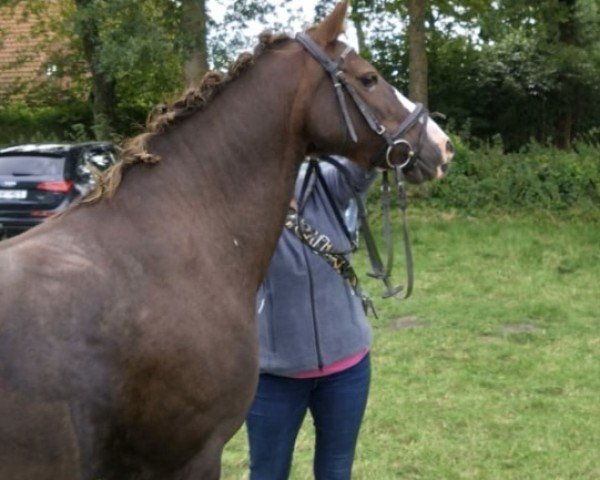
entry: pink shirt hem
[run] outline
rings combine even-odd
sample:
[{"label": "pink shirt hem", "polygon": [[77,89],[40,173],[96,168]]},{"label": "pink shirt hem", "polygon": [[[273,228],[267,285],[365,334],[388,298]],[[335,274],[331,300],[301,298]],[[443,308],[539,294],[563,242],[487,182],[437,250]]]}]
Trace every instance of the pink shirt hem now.
[{"label": "pink shirt hem", "polygon": [[303,372],[293,375],[292,378],[301,379],[318,378],[340,372],[356,365],[365,357],[369,350],[368,348],[350,356],[337,361],[320,369]]}]

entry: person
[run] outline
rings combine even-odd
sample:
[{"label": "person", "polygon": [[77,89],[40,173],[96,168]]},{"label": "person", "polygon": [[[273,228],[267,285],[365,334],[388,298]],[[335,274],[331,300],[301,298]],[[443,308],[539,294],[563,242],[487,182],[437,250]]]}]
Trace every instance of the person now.
[{"label": "person", "polygon": [[[250,480],[284,480],[289,476],[296,438],[307,411],[311,413],[315,428],[314,475],[317,480],[342,480],[350,478],[359,431],[366,405],[370,381],[370,361],[369,352],[372,336],[360,295],[321,255],[315,253],[289,228],[285,228],[280,238],[265,278],[257,295],[258,325],[260,360],[260,376],[256,394],[246,419],[250,453]],[[375,171],[366,171],[349,160],[336,157],[350,174],[352,186],[348,183],[340,171],[327,163],[321,167],[326,188],[312,175],[303,200],[301,194],[305,174],[302,169],[297,179],[291,213],[298,213],[312,227],[329,238],[336,249],[350,251],[350,244],[327,198],[326,187],[340,210],[344,211],[353,197],[352,188],[364,193],[375,177]]]}]

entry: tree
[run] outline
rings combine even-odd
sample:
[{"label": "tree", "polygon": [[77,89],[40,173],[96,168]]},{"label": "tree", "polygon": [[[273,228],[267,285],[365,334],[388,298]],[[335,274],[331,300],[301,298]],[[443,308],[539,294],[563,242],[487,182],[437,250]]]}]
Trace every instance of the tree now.
[{"label": "tree", "polygon": [[224,68],[231,62],[232,56],[241,51],[253,48],[258,40],[248,32],[248,26],[259,24],[273,31],[285,31],[287,26],[282,23],[281,19],[276,16],[276,11],[285,10],[288,22],[298,18],[298,9],[290,6],[290,0],[279,0],[279,2],[264,2],[260,0],[230,0],[220,2],[225,7],[225,13],[222,20],[217,23],[214,18],[209,20],[209,34],[208,38],[210,59],[213,67],[219,69]]},{"label": "tree", "polygon": [[428,105],[428,63],[426,45],[425,19],[426,15],[427,4],[427,0],[407,0],[409,17],[408,36],[409,58],[409,97],[414,101]]},{"label": "tree", "polygon": [[[578,89],[583,86],[577,73],[577,66],[568,61],[563,64],[557,80],[562,86],[562,94],[560,98],[560,114],[557,120],[555,142],[558,147],[570,150],[573,136],[573,127],[581,107]],[[559,0],[559,4],[564,13],[558,21],[558,30],[557,41],[560,48],[577,56],[578,32],[579,27],[576,16],[577,0]]]},{"label": "tree", "polygon": [[569,149],[575,137],[598,125],[600,116],[592,106],[600,101],[597,79],[600,74],[600,33],[596,27],[600,21],[597,3],[593,0],[557,0],[549,2],[501,0],[482,17],[482,37],[486,40],[479,62],[479,85],[477,92],[480,99],[478,115],[487,119],[487,127],[476,133],[483,135],[502,134],[506,149],[513,150],[519,148],[533,138],[541,142],[551,142],[563,149]]},{"label": "tree", "polygon": [[[142,122],[147,111],[159,101],[177,90],[181,90],[184,40],[181,33],[182,6],[170,0],[63,0],[21,0],[21,4],[26,6],[28,13],[37,15],[41,20],[40,29],[52,30],[65,47],[54,52],[53,62],[61,66],[61,74],[68,79],[72,91],[80,85],[86,85],[86,89],[80,89],[83,102],[88,95],[93,111],[93,134],[98,139],[108,139],[117,131],[130,131],[130,124]],[[51,50],[47,42],[40,44],[40,48]],[[3,0],[15,3],[20,0]]]},{"label": "tree", "polygon": [[91,74],[92,86],[94,126],[96,138],[101,139],[109,138],[110,134],[114,131],[115,119],[116,80],[111,71],[103,67],[100,53],[103,46],[98,19],[99,15],[99,10],[94,0],[74,0],[78,10],[78,17],[76,23],[76,31],[80,38],[83,49],[83,53]]},{"label": "tree", "polygon": [[[100,97],[108,103],[96,105],[97,85],[93,85],[94,113],[102,114],[104,109],[109,110],[111,100],[113,108],[119,110],[122,123],[131,113],[135,117],[142,116],[162,98],[176,90],[181,90],[182,66],[179,6],[169,0],[154,0],[150,1],[134,0],[79,0],[75,14],[67,19],[75,33],[72,42],[74,50],[87,51],[85,46],[86,32],[97,31],[92,48],[85,56],[93,75],[95,71],[114,82],[114,98]],[[109,132],[122,130],[113,117],[107,128],[101,128],[96,137],[105,139]]]},{"label": "tree", "polygon": [[182,17],[181,22],[183,38],[183,71],[186,85],[191,86],[199,84],[203,76],[209,68],[208,58],[207,37],[207,17],[206,4],[205,0],[182,0],[182,4],[181,13]]},{"label": "tree", "polygon": [[351,8],[350,15],[350,19],[353,23],[356,30],[359,53],[365,58],[370,59],[371,57],[370,50],[366,40],[366,31],[368,19],[368,6],[366,0],[352,0],[350,3]]},{"label": "tree", "polygon": [[[351,0],[350,19],[356,28],[360,53],[372,61],[386,79],[414,99],[449,114],[452,128],[475,142],[486,141],[499,133],[507,150],[519,149],[533,138],[543,143],[552,142],[567,150],[578,136],[588,136],[600,131],[600,110],[594,107],[600,103],[600,29],[600,14],[597,0],[420,0]],[[223,69],[240,49],[246,50],[257,44],[245,27],[258,24],[285,31],[282,19],[306,19],[290,1],[266,2],[255,0],[214,0],[227,8],[223,20],[211,18],[206,0],[0,0],[0,5],[20,3],[41,19],[46,27],[59,34],[60,40],[45,40],[45,49],[51,53],[57,76],[70,79],[69,91],[57,96],[50,83],[26,98],[27,102],[52,104],[88,94],[93,102],[98,136],[104,138],[113,130],[129,133],[132,122],[141,122],[151,107],[182,88],[182,78],[189,85],[196,84],[207,67]],[[329,10],[337,0],[321,0],[316,4],[315,19]],[[64,14],[61,18],[46,13],[49,4],[59,5]],[[50,46],[64,41],[67,48],[55,49]]]}]

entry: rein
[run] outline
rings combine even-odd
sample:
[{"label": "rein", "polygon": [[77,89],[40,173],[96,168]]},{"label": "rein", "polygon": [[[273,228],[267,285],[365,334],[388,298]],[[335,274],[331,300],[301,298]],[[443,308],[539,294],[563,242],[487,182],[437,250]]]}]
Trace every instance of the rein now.
[{"label": "rein", "polygon": [[[298,203],[298,212],[290,209],[284,226],[316,254],[324,258],[331,267],[346,280],[361,299],[366,313],[369,309],[377,316],[372,301],[360,288],[358,278],[346,256],[359,247],[350,233],[324,179],[318,160],[311,157],[303,182]],[[359,228],[364,240],[372,270],[368,275],[383,282],[384,288],[383,298],[395,297],[405,288],[401,285],[394,287],[391,281],[394,253],[390,217],[391,204],[388,172],[384,170],[382,180],[382,206],[384,222],[383,229],[386,252],[386,262],[382,261],[377,245],[371,232],[363,199],[357,192],[352,183],[351,176],[346,167],[332,157],[324,156],[319,159],[330,164],[340,172],[349,186],[358,209]],[[350,250],[342,250],[335,248],[328,236],[319,232],[301,216],[308,192],[308,186],[313,175],[322,186],[337,222],[351,245]],[[398,195],[398,203],[403,215],[403,236],[406,271],[406,288],[402,299],[408,298],[412,294],[414,280],[413,263],[406,217],[406,190],[401,167],[394,169]]]},{"label": "rein", "polygon": [[[386,166],[393,169],[397,167],[404,169],[410,169],[418,160],[418,156],[423,137],[427,127],[428,113],[423,104],[417,103],[415,108],[394,132],[390,133],[380,121],[348,81],[341,67],[348,54],[353,50],[348,45],[337,60],[330,59],[314,40],[307,33],[299,33],[294,37],[305,49],[325,70],[331,78],[346,127],[351,139],[356,143],[358,139],[354,125],[349,114],[344,93],[344,89],[349,95],[370,128],[374,132],[385,140],[385,144],[372,160],[372,166],[382,163],[380,158],[384,157]],[[410,143],[404,137],[422,118],[422,128],[416,150]],[[400,166],[392,161],[392,151],[399,146],[403,146],[407,148],[405,161]]]},{"label": "rein", "polygon": [[[377,246],[371,233],[363,200],[352,186],[350,174],[343,165],[330,157],[322,157],[323,160],[331,164],[341,172],[350,186],[357,205],[360,222],[360,230],[364,238],[372,269],[368,276],[381,280],[384,284],[383,298],[394,297],[404,289],[404,300],[412,294],[414,279],[412,254],[406,216],[407,202],[405,181],[403,172],[413,167],[419,159],[419,154],[426,132],[429,115],[423,104],[416,103],[414,110],[406,117],[394,131],[390,133],[348,81],[341,67],[352,48],[347,46],[336,60],[330,59],[317,43],[307,33],[298,33],[295,38],[304,48],[324,69],[331,78],[347,131],[353,142],[358,142],[358,136],[348,110],[345,93],[348,94],[371,130],[384,139],[385,143],[371,161],[371,167],[379,166],[385,168],[382,178],[382,206],[384,222],[383,231],[386,256],[385,264],[381,258]],[[352,238],[325,182],[316,159],[311,159],[302,187],[299,202],[300,210],[299,214],[291,213],[286,221],[286,227],[290,230],[316,253],[324,257],[335,270],[348,280],[355,291],[363,300],[363,304],[374,310],[371,302],[360,290],[357,277],[345,256],[358,248],[355,242]],[[339,225],[350,242],[351,250],[346,252],[335,250],[328,237],[321,234],[300,217],[302,203],[305,199],[310,178],[314,173],[321,183],[327,196]],[[398,205],[402,212],[404,253],[406,266],[406,290],[402,285],[394,287],[391,281],[394,255],[390,216],[391,204],[390,184],[388,170],[392,170],[398,194]],[[420,122],[421,128],[416,150],[405,137]],[[398,146],[407,149],[402,163],[394,163],[393,152]]]}]

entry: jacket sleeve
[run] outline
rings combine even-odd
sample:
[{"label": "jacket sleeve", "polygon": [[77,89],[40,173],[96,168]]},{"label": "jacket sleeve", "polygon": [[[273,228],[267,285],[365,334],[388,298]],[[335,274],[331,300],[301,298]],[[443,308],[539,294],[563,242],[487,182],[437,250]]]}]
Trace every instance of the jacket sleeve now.
[{"label": "jacket sleeve", "polygon": [[341,208],[345,209],[350,201],[353,197],[352,189],[360,195],[365,193],[376,177],[376,169],[366,170],[349,160],[343,157],[333,157],[338,161],[346,168],[350,175],[351,181],[351,185],[349,185],[344,174],[331,164],[323,164],[321,169],[327,186]]}]

